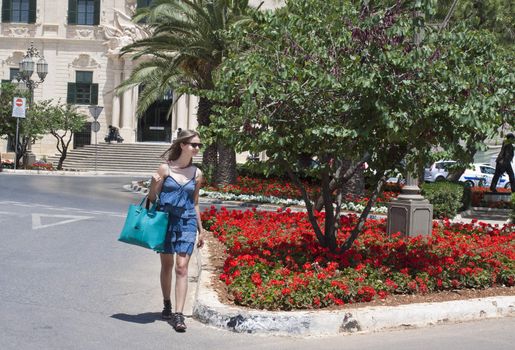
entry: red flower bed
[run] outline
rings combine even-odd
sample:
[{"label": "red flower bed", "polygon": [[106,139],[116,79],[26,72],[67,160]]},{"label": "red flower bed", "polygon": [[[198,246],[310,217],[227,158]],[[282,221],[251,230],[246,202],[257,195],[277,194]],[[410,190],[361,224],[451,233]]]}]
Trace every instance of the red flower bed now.
[{"label": "red flower bed", "polygon": [[[334,305],[368,301],[396,293],[424,293],[440,290],[466,288],[483,288],[496,285],[514,286],[515,282],[515,225],[506,225],[501,228],[486,225],[435,223],[431,237],[404,238],[399,235],[386,235],[384,221],[368,220],[362,234],[350,250],[340,255],[332,253],[318,244],[305,213],[293,213],[288,210],[275,212],[216,210],[212,208],[201,214],[205,227],[213,232],[218,239],[226,245],[228,254],[220,279],[224,281],[237,304],[258,308],[275,309],[321,308]],[[351,216],[342,218],[342,227],[337,238],[340,243],[347,237],[357,217]],[[323,212],[317,218],[323,223]]]},{"label": "red flower bed", "polygon": [[29,165],[29,169],[40,170],[53,170],[53,166],[52,163],[48,163],[41,161],[36,161],[38,162],[34,162],[30,167]]},{"label": "red flower bed", "polygon": [[[301,192],[293,185],[289,181],[271,178],[267,179],[263,179],[247,177],[238,177],[236,185],[226,185],[218,187],[210,186],[205,186],[204,189],[208,191],[214,191],[227,193],[253,195],[273,196],[275,197],[289,199],[302,199]],[[378,203],[383,203],[388,202],[393,198],[397,197],[398,192],[390,191],[385,191],[377,200]],[[311,198],[314,198],[316,194],[320,192],[319,188],[305,181],[303,183],[306,187]],[[365,204],[368,200],[368,198],[352,196],[348,196],[345,200]]]},{"label": "red flower bed", "polygon": [[[484,202],[484,194],[490,192],[490,189],[487,187],[472,187],[471,190],[471,202],[472,206],[477,207],[486,207],[506,209],[511,209],[511,201],[501,202]],[[498,188],[497,191],[499,193],[511,193],[511,189]],[[510,198],[512,197],[507,197]]]},{"label": "red flower bed", "polygon": [[[302,197],[301,192],[293,185],[289,181],[278,179],[263,179],[247,177],[238,177],[236,185],[226,185],[218,187],[208,186],[204,187],[205,190],[223,192],[236,194],[257,195],[271,196],[288,199],[301,199]],[[314,193],[318,190],[307,182],[303,182],[310,194]]]}]

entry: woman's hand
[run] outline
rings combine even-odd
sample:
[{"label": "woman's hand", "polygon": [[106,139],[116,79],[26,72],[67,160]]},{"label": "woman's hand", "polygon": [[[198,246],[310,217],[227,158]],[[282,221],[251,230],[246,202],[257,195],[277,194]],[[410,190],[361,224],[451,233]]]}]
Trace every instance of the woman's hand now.
[{"label": "woman's hand", "polygon": [[197,247],[200,248],[202,248],[204,245],[204,230],[200,228],[197,243]]},{"label": "woman's hand", "polygon": [[163,180],[163,178],[159,175],[161,174],[155,173],[154,174],[152,177],[152,181],[154,185],[160,184]]},{"label": "woman's hand", "polygon": [[151,202],[155,202],[157,195],[160,191],[162,187],[163,179],[163,178],[159,173],[155,173],[152,177],[150,187],[149,196],[148,196]]}]

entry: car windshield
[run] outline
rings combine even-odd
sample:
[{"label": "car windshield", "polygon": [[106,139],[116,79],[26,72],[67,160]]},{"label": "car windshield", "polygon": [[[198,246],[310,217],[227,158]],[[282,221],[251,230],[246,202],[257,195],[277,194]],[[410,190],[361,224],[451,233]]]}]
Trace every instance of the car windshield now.
[{"label": "car windshield", "polygon": [[453,165],[455,163],[453,162],[440,162],[435,164],[436,169],[439,169],[448,170],[449,166]]},{"label": "car windshield", "polygon": [[495,169],[491,167],[487,166],[481,166],[480,169],[481,173],[487,174],[491,174],[491,175],[495,174]]}]

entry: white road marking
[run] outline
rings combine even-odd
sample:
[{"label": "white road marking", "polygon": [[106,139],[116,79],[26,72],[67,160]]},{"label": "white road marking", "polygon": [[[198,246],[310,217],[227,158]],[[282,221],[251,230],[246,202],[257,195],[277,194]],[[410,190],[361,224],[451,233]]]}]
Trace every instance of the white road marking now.
[{"label": "white road marking", "polygon": [[81,208],[65,207],[61,207],[39,204],[33,203],[29,203],[10,201],[0,201],[0,205],[19,206],[24,207],[46,209],[55,211],[78,212],[82,214],[97,215],[105,215],[113,217],[126,217],[126,213],[115,212],[92,210],[85,210]]},{"label": "white road marking", "polygon": [[0,211],[0,215],[4,215],[19,216],[23,216],[25,215],[18,212],[12,212]]},{"label": "white road marking", "polygon": [[[94,217],[88,216],[66,215],[54,215],[44,214],[32,213],[32,228],[33,230],[66,224],[89,219]],[[58,218],[62,218],[67,219],[47,224],[42,224],[41,217]]]}]

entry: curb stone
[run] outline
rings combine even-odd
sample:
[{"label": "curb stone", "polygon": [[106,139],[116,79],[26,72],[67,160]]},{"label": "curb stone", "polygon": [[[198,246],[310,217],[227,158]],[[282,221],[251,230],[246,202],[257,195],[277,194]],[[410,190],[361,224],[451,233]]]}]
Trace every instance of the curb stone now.
[{"label": "curb stone", "polygon": [[193,317],[199,321],[211,326],[239,333],[267,334],[272,335],[307,336],[349,335],[356,333],[366,333],[406,328],[416,328],[448,323],[460,322],[484,319],[515,316],[515,296],[501,296],[453,301],[411,304],[396,306],[376,306],[328,311],[324,310],[294,311],[274,311],[256,310],[224,304],[220,302],[216,293],[212,288],[211,283],[213,272],[206,262],[201,262],[199,257],[199,276],[193,310]]}]

